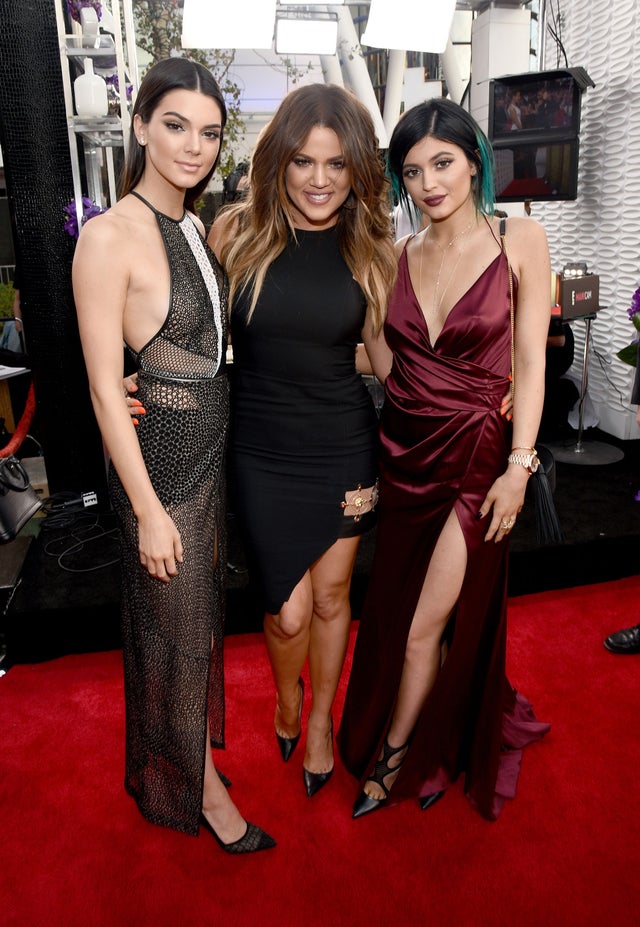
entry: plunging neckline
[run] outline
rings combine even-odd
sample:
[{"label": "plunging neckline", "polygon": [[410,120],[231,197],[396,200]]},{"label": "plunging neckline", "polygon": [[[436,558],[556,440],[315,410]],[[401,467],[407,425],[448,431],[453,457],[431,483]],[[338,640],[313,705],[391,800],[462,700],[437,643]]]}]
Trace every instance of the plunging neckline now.
[{"label": "plunging neckline", "polygon": [[473,289],[494,265],[499,258],[505,254],[501,249],[491,262],[460,296],[453,304],[446,317],[442,327],[435,341],[432,341],[431,334],[428,324],[413,283],[409,269],[407,252],[405,247],[403,254],[407,276],[417,309],[424,325],[429,343],[434,351],[449,322],[451,316],[457,308],[460,303]]}]

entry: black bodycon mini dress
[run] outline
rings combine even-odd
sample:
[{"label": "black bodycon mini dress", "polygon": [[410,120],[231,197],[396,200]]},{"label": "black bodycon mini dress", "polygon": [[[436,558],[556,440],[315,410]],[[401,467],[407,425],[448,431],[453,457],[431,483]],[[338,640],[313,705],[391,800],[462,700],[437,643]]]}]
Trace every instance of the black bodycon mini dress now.
[{"label": "black bodycon mini dress", "polygon": [[296,231],[282,254],[271,265],[251,321],[247,321],[249,296],[242,293],[235,299],[231,315],[233,366],[231,445],[235,511],[239,518],[252,573],[261,585],[266,611],[277,613],[305,572],[338,538],[360,533],[371,525],[371,513],[357,522],[340,507],[348,491],[372,486],[376,479],[377,418],[370,395],[355,367],[355,348],[360,339],[366,308],[365,297],[340,254],[337,228],[320,231]]}]

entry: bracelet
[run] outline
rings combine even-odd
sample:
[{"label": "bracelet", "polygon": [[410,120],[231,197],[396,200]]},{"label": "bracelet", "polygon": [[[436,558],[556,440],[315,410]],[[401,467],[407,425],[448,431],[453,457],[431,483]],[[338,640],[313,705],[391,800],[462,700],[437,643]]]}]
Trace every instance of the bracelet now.
[{"label": "bracelet", "polygon": [[536,454],[536,448],[534,447],[512,447],[511,451],[512,453],[515,451],[520,450],[524,450],[529,451],[534,454]]}]

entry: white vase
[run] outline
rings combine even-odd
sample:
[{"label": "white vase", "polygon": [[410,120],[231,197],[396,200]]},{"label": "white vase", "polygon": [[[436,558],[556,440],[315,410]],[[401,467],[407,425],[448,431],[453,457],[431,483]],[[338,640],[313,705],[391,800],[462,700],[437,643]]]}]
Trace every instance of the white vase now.
[{"label": "white vase", "polygon": [[99,26],[99,22],[95,8],[89,7],[85,7],[80,9],[80,21],[83,35],[94,37],[98,35]]},{"label": "white vase", "polygon": [[100,76],[94,74],[92,58],[84,58],[84,73],[75,79],[74,84],[75,106],[77,115],[83,117],[98,117],[108,115],[108,103],[106,83]]}]

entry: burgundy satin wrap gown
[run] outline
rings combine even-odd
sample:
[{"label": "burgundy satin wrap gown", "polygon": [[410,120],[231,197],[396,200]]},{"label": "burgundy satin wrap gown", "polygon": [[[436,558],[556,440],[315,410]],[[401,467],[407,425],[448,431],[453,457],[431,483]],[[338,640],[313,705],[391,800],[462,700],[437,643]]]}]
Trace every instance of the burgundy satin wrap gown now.
[{"label": "burgundy satin wrap gown", "polygon": [[511,687],[505,675],[508,542],[484,542],[489,519],[477,520],[477,513],[492,483],[505,471],[512,430],[500,412],[501,400],[508,390],[510,366],[509,284],[506,259],[502,250],[451,310],[434,345],[411,283],[405,249],[400,259],[398,280],[389,305],[384,335],[395,357],[387,380],[381,422],[381,462],[379,516],[376,551],[356,646],[339,737],[340,752],[348,769],[363,781],[372,769],[391,721],[401,676],[408,634],[432,552],[451,510],[455,510],[466,542],[468,561],[460,597],[447,629],[448,652],[414,730],[403,766],[390,792],[389,803],[439,792],[465,772],[464,789],[473,806],[486,818],[496,819],[505,798],[514,796],[523,746],[542,737],[550,727],[537,721],[529,703]]}]

